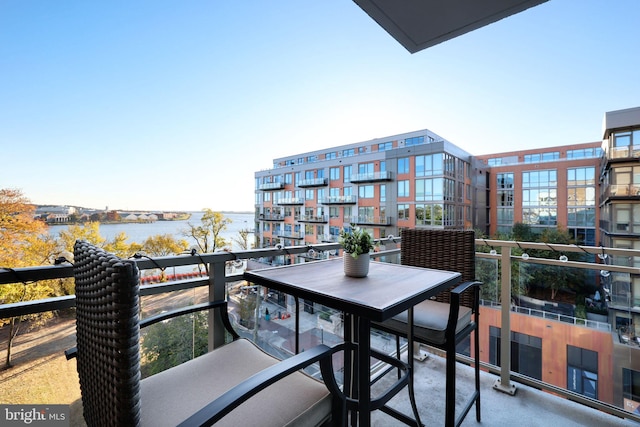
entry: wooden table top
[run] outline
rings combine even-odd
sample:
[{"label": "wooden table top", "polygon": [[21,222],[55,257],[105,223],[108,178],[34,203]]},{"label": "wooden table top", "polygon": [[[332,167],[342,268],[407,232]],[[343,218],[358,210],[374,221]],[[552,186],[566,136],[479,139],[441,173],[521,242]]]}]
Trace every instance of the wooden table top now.
[{"label": "wooden table top", "polygon": [[322,304],[335,309],[367,318],[373,321],[384,321],[431,297],[457,283],[460,279],[460,273],[407,266],[382,262],[371,261],[368,277],[360,278],[353,278],[344,275],[342,258],[247,271],[243,275],[248,281]]}]

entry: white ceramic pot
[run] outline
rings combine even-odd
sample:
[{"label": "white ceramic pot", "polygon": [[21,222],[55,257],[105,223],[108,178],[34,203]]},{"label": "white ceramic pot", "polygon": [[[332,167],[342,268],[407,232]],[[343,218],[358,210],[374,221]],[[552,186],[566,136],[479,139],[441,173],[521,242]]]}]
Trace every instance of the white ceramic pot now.
[{"label": "white ceramic pot", "polygon": [[358,278],[366,277],[368,273],[369,269],[370,257],[368,254],[362,254],[355,258],[350,255],[352,254],[345,253],[343,258],[344,260],[344,272],[346,276]]}]

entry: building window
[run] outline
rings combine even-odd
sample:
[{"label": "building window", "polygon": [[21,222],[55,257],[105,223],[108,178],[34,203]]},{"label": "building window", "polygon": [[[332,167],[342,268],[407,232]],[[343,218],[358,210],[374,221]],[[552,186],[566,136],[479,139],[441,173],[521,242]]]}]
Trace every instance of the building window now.
[{"label": "building window", "polygon": [[330,169],[330,180],[339,180],[340,178],[340,168],[338,167],[333,167],[331,168]]},{"label": "building window", "polygon": [[566,153],[566,159],[574,159],[595,158],[599,158],[602,154],[602,150],[599,148],[586,148],[582,149],[568,150]]},{"label": "building window", "polygon": [[440,201],[444,199],[444,178],[434,178],[432,179],[421,179],[415,181],[415,201]]},{"label": "building window", "polygon": [[559,152],[550,152],[546,153],[540,153],[524,155],[524,163],[535,163],[553,161],[559,159]]},{"label": "building window", "polygon": [[415,156],[415,176],[418,177],[427,176],[442,175],[444,167],[443,164],[443,153],[436,153],[436,154],[421,156]]},{"label": "building window", "polygon": [[347,165],[346,167],[345,165],[343,171],[344,175],[343,182],[346,183],[347,183],[351,182],[352,166],[351,165]]},{"label": "building window", "polygon": [[531,171],[523,172],[522,176],[523,180],[522,200],[523,212],[523,223],[535,226],[557,226],[557,170],[544,170],[542,171]]},{"label": "building window", "polygon": [[444,208],[442,204],[416,204],[415,208],[416,210],[416,225],[433,226],[441,227],[443,224],[443,218]]},{"label": "building window", "polygon": [[487,160],[488,167],[489,166],[497,166],[502,165],[502,158],[491,158]]},{"label": "building window", "polygon": [[597,400],[598,378],[598,353],[594,351],[573,346],[567,344],[567,389]]},{"label": "building window", "polygon": [[314,200],[315,198],[315,191],[312,189],[309,189],[305,190],[305,196],[306,200]]},{"label": "building window", "polygon": [[389,142],[381,143],[378,144],[378,151],[385,151],[393,149],[393,144],[390,140]]},{"label": "building window", "polygon": [[408,220],[409,218],[409,205],[407,204],[398,204],[397,209],[397,219],[400,220]]},{"label": "building window", "polygon": [[366,177],[374,177],[374,163],[364,163],[358,165],[358,174],[361,178]]},{"label": "building window", "polygon": [[343,157],[347,157],[354,156],[355,154],[355,150],[353,149],[346,149],[342,151],[342,155]]},{"label": "building window", "polygon": [[496,193],[497,199],[497,231],[509,232],[512,228],[514,223],[514,173],[500,173],[496,175],[497,182],[497,189]]},{"label": "building window", "polygon": [[[541,380],[542,375],[542,339],[537,337],[511,331],[511,369],[516,372]],[[497,366],[501,366],[500,362],[501,335],[500,337],[501,328],[490,326],[490,342],[489,355],[490,363]]]},{"label": "building window", "polygon": [[374,186],[372,185],[363,185],[358,187],[358,197],[361,199],[370,198],[374,198]]},{"label": "building window", "polygon": [[624,408],[630,412],[633,412],[640,407],[640,372],[622,367],[623,371],[623,388]]},{"label": "building window", "polygon": [[409,158],[399,158],[397,161],[397,173],[400,174],[405,174],[410,172],[410,163]]},{"label": "building window", "polygon": [[337,153],[335,152],[325,153],[325,159],[328,160],[336,159],[337,157]]},{"label": "building window", "polygon": [[401,180],[397,182],[398,190],[398,197],[410,197],[410,195],[409,180]]},{"label": "building window", "polygon": [[414,137],[405,139],[405,146],[410,146],[414,145],[423,144],[424,142],[424,136],[417,136],[419,137]]},{"label": "building window", "polygon": [[[595,167],[585,167],[583,168],[573,168],[567,170],[567,227],[588,228],[593,228],[595,231],[596,222],[595,213],[596,196]],[[580,243],[586,244],[586,240]]]},{"label": "building window", "polygon": [[[374,211],[374,207],[370,206],[368,207],[358,207],[358,221],[361,222],[373,223],[375,218]],[[370,234],[373,235],[373,230],[369,230]]]},{"label": "building window", "polygon": [[633,196],[640,195],[640,167],[636,166],[632,167],[630,166],[626,167],[616,167],[611,170],[611,181],[610,190],[612,196]]},{"label": "building window", "polygon": [[292,184],[292,174],[290,173],[286,173],[284,177],[284,180],[285,184]]},{"label": "building window", "polygon": [[380,188],[380,202],[386,202],[386,186],[385,184],[381,184],[379,188]]}]

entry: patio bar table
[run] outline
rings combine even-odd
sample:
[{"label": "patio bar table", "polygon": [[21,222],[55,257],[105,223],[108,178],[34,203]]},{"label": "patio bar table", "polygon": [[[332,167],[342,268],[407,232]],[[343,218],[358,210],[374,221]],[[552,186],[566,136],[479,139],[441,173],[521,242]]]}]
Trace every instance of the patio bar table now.
[{"label": "patio bar table", "polygon": [[[345,340],[355,344],[355,354],[353,370],[349,369],[351,355],[345,354],[345,393],[357,401],[357,419],[362,427],[370,427],[372,410],[381,409],[372,405],[371,396],[370,361],[372,354],[370,339],[371,321],[382,322],[409,309],[409,325],[408,334],[410,349],[412,346],[413,306],[456,284],[460,279],[460,273],[422,268],[372,261],[368,275],[363,278],[353,278],[344,275],[342,257],[333,259],[247,271],[243,275],[248,281],[339,310],[345,314]],[[412,363],[413,357],[408,357],[408,383],[412,388],[413,380]],[[384,408],[385,412],[407,423],[407,419]],[[380,357],[374,352],[373,357]],[[355,414],[351,420],[355,421]]]}]

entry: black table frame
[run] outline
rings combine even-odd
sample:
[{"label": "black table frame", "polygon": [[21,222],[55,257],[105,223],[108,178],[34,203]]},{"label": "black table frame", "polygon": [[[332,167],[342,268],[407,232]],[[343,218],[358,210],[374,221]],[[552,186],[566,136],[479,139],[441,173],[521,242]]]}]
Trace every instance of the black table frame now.
[{"label": "black table frame", "polygon": [[[385,403],[406,384],[413,388],[413,357],[408,357],[408,364],[370,349],[371,322],[382,322],[408,310],[408,329],[409,353],[413,346],[413,306],[456,284],[460,279],[460,273],[371,261],[369,275],[364,278],[352,278],[344,275],[342,257],[328,260],[246,271],[243,276],[247,281],[284,292],[295,297],[313,301],[343,312],[345,316],[345,341],[355,343],[355,366],[351,373],[351,352],[345,352],[345,388],[353,423],[356,424],[356,411],[361,426],[367,427],[371,424],[370,412],[379,409],[407,423],[419,424],[419,420],[414,420],[387,407]],[[407,372],[381,399],[371,401],[370,360],[372,356]],[[296,335],[299,331],[298,313],[296,313]],[[417,410],[412,399],[412,406],[417,417]]]}]

